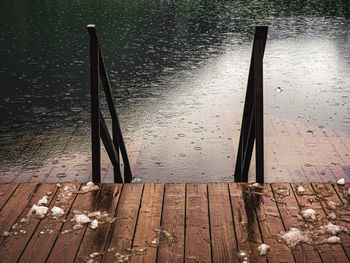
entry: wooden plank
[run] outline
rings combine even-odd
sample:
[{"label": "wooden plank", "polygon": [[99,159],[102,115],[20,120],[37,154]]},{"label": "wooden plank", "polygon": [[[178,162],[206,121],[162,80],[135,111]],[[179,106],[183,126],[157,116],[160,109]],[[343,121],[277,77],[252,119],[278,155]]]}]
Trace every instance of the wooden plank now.
[{"label": "wooden plank", "polygon": [[333,186],[335,190],[340,198],[343,204],[347,205],[350,201],[350,195],[348,194],[348,190],[350,187],[350,183],[348,182],[344,184],[346,185],[333,184]]},{"label": "wooden plank", "polygon": [[257,214],[261,231],[263,238],[263,242],[271,247],[271,248],[267,255],[268,260],[274,262],[279,262],[281,258],[285,262],[295,262],[292,251],[285,245],[277,241],[275,237],[283,231],[285,230],[278,210],[276,205],[273,201],[273,195],[269,184],[259,186],[255,187],[251,187],[251,192],[253,197],[255,209]]},{"label": "wooden plank", "polygon": [[[125,184],[122,191],[116,213],[117,220],[111,225],[110,232],[106,244],[105,249],[105,254],[103,255],[102,262],[106,263],[116,261],[118,258],[113,257],[115,253],[120,253],[120,255],[129,255],[132,246],[132,242],[136,225],[140,204],[142,198],[143,186],[142,184]],[[106,252],[110,251],[112,253],[106,253]]]},{"label": "wooden plank", "polygon": [[95,190],[82,194],[78,194],[73,204],[71,201],[71,209],[68,211],[65,210],[65,215],[66,221],[59,231],[66,234],[60,234],[56,240],[54,244],[52,241],[52,250],[50,254],[47,254],[48,257],[47,262],[73,262],[77,252],[79,248],[80,243],[85,232],[85,227],[72,231],[75,224],[75,222],[71,221],[74,217],[74,211],[80,213],[84,211],[92,211],[94,207],[96,198],[101,190]]},{"label": "wooden plank", "polygon": [[[294,227],[294,228],[303,229],[304,227],[304,222],[302,218],[299,214],[300,210],[299,207],[289,183],[275,183],[270,185],[273,191],[275,200],[286,230],[287,231]],[[313,245],[303,243],[296,246],[293,250],[296,262],[321,262],[320,254],[315,250]]]},{"label": "wooden plank", "polygon": [[[317,201],[317,197],[313,191],[311,184],[307,183],[303,183],[302,185],[310,194],[307,195],[303,194],[304,195],[295,194],[298,204],[301,210],[304,211],[307,209],[313,209],[319,215],[317,222],[309,223],[308,226],[312,232],[316,226],[320,227],[318,226],[329,223],[320,203]],[[340,244],[334,244],[330,245],[330,244],[325,243],[323,244],[319,244],[318,246],[321,258],[322,258],[323,262],[348,262],[348,259]],[[301,184],[292,184],[293,191],[297,194],[297,187]],[[314,242],[321,242],[325,239],[322,235],[319,239],[315,238]]]},{"label": "wooden plank", "polygon": [[224,183],[209,183],[208,186],[209,210],[211,233],[212,246],[213,262],[239,262],[237,245],[235,237],[234,225],[233,221],[232,212],[230,204],[229,193],[228,185]]},{"label": "wooden plank", "polygon": [[209,224],[208,213],[208,208],[207,189],[206,184],[190,183],[187,186],[186,215],[186,225],[185,248],[185,261],[194,262],[204,262],[208,263],[211,262],[211,245]]},{"label": "wooden plank", "polygon": [[18,183],[1,183],[0,186],[0,211],[1,211],[3,207],[10,197],[14,192],[17,188],[18,187]]},{"label": "wooden plank", "polygon": [[[24,209],[16,221],[17,225],[16,229],[11,229],[9,237],[4,238],[3,242],[1,242],[0,251],[0,262],[4,263],[7,262],[16,262],[30,239],[32,234],[35,230],[41,220],[37,218],[33,217],[28,218],[27,216],[30,210],[35,203],[36,205],[38,201],[46,195],[48,200],[47,206],[49,205],[55,195],[58,187],[54,184],[41,184],[35,193],[33,197],[29,200],[28,204]],[[25,219],[25,221],[21,220]]]},{"label": "wooden plank", "polygon": [[[344,206],[341,199],[339,197],[332,186],[333,185],[321,183],[313,183],[312,185],[315,192],[318,196],[320,200],[322,206],[327,217],[332,212],[336,214],[338,219],[340,219],[342,212],[348,213],[348,209],[347,206]],[[347,233],[343,232],[337,235],[342,239],[342,245],[345,252],[349,259],[350,253],[350,240]],[[341,221],[341,220],[331,223],[342,226],[349,230],[350,224],[347,222]],[[335,205],[335,207],[332,206]]]},{"label": "wooden plank", "polygon": [[[158,251],[158,262],[184,262],[184,246],[185,224],[185,184],[181,183],[182,184],[166,184],[165,189],[164,202],[162,216],[162,230],[167,232],[163,232],[163,236],[160,240]],[[169,232],[168,236],[165,235]]]},{"label": "wooden plank", "polygon": [[142,201],[133,244],[133,255],[130,262],[156,262],[158,240],[158,235],[155,230],[159,229],[161,220],[162,208],[163,195],[164,189],[164,184],[145,184],[144,191]]},{"label": "wooden plank", "polygon": [[[248,185],[249,184],[243,183],[230,183],[229,185],[231,201],[233,213],[235,228],[236,235],[237,239],[239,252],[244,252],[248,257],[248,262],[266,262],[266,258],[259,255],[257,248],[263,242],[261,237],[252,199]],[[240,259],[243,261],[244,257]]]},{"label": "wooden plank", "polygon": [[[102,253],[104,249],[107,239],[111,224],[107,222],[103,224],[99,224],[98,228],[94,229],[88,228],[87,229],[79,249],[77,256],[77,260],[85,261],[89,259],[89,255],[93,253]],[[114,218],[115,210],[119,200],[120,194],[122,190],[122,184],[104,184],[98,197],[96,201],[95,212],[108,213],[108,217],[111,221]]]},{"label": "wooden plank", "polygon": [[[60,232],[63,222],[50,216],[49,216],[42,219],[39,224],[32,236],[26,248],[20,258],[18,262],[43,262],[46,260],[57,237]],[[54,206],[60,207],[64,210],[64,214],[60,219],[65,219],[72,204],[75,198],[75,194],[73,192],[77,190],[80,184],[64,183],[60,188],[58,193],[49,207],[49,211]],[[74,245],[73,241],[72,243],[68,245]]]},{"label": "wooden plank", "polygon": [[0,218],[0,233],[3,233],[5,231],[9,231],[16,221],[18,217],[31,199],[36,190],[40,185],[36,183],[25,184],[20,184],[10,199],[5,205],[1,211]]}]

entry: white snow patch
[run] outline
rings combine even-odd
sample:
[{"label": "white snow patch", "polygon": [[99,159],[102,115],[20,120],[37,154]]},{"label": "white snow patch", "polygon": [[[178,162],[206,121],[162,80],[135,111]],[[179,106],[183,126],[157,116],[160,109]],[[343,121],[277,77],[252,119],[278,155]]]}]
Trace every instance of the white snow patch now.
[{"label": "white snow patch", "polygon": [[94,211],[96,212],[92,212],[88,214],[88,217],[97,217],[101,216],[101,212],[99,211]]},{"label": "white snow patch", "polygon": [[56,217],[60,217],[64,215],[64,213],[63,209],[60,208],[56,206],[54,206],[51,210],[53,216]]},{"label": "white snow patch", "polygon": [[335,220],[337,217],[335,213],[333,212],[332,212],[328,214],[327,218],[333,220]]},{"label": "white snow patch", "polygon": [[310,208],[311,209],[307,209],[301,212],[302,216],[307,220],[309,220],[313,221],[317,219],[316,215],[317,215],[316,211],[314,211],[314,210]]},{"label": "white snow patch", "polygon": [[245,257],[246,255],[246,253],[242,251],[240,252],[239,253],[240,258],[241,257]]},{"label": "white snow patch", "polygon": [[299,243],[302,242],[308,242],[309,240],[307,233],[303,233],[297,228],[290,228],[290,230],[282,235],[282,238],[286,243],[288,247],[293,248]]},{"label": "white snow patch", "polygon": [[345,180],[346,179],[342,178],[338,180],[337,183],[339,185],[344,185],[345,184]]},{"label": "white snow patch", "polygon": [[258,250],[260,255],[262,256],[267,254],[268,250],[272,247],[270,246],[265,244],[261,244],[257,249]]},{"label": "white snow patch", "polygon": [[6,237],[9,236],[10,233],[8,231],[4,231],[1,235],[2,237]]},{"label": "white snow patch", "polygon": [[341,243],[341,242],[340,238],[336,236],[333,236],[328,238],[327,237],[326,242],[330,244],[334,244]]},{"label": "white snow patch", "polygon": [[297,190],[299,193],[303,193],[306,192],[305,188],[301,185],[299,186],[298,186]]},{"label": "white snow patch", "polygon": [[44,218],[47,213],[48,209],[48,207],[42,206],[38,206],[34,204],[32,208],[30,210],[27,216],[30,217],[34,215],[37,218]]},{"label": "white snow patch", "polygon": [[56,184],[57,187],[61,187],[62,185],[59,183]]},{"label": "white snow patch", "polygon": [[257,183],[255,183],[251,186],[256,187],[260,187],[261,185],[260,184],[256,182]]},{"label": "white snow patch", "polygon": [[90,224],[90,228],[95,229],[98,227],[98,222],[95,218]]},{"label": "white snow patch", "polygon": [[78,230],[83,228],[84,227],[80,224],[77,224],[73,226],[73,230]]},{"label": "white snow patch", "polygon": [[20,223],[24,223],[28,222],[28,219],[26,218],[21,218],[20,221]]},{"label": "white snow patch", "polygon": [[342,232],[342,227],[337,225],[335,225],[329,222],[324,228],[326,232],[327,233],[331,233],[329,234],[335,235],[341,232]]},{"label": "white snow patch", "polygon": [[88,182],[86,185],[81,188],[81,192],[86,193],[90,191],[97,190],[99,189],[99,186],[94,184],[93,182]]},{"label": "white snow patch", "polygon": [[338,204],[332,201],[328,201],[327,204],[328,208],[334,210],[336,209]]},{"label": "white snow patch", "polygon": [[75,221],[78,225],[81,225],[86,224],[91,222],[91,219],[87,216],[83,214],[76,214],[71,221]]},{"label": "white snow patch", "polygon": [[48,196],[46,195],[42,197],[37,203],[38,206],[44,205],[48,204]]},{"label": "white snow patch", "polygon": [[100,253],[96,252],[93,253],[89,255],[90,258],[94,258],[101,255]]}]

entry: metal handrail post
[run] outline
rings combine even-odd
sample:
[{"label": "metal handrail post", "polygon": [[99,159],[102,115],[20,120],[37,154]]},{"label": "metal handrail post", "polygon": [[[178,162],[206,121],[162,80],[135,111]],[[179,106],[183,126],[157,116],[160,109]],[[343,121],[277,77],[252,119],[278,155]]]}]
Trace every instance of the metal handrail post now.
[{"label": "metal handrail post", "polygon": [[95,29],[95,25],[89,25],[87,26],[90,37],[90,66],[91,96],[91,129],[92,151],[92,181],[95,183],[101,183],[101,163],[100,140],[100,107],[99,94],[100,90],[99,67],[99,49]]}]

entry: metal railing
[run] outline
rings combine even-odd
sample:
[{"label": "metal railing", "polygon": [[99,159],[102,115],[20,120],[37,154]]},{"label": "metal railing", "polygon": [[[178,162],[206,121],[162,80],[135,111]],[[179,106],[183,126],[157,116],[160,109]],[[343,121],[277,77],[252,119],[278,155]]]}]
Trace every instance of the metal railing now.
[{"label": "metal railing", "polygon": [[[111,89],[102,54],[98,41],[95,25],[87,25],[90,38],[90,69],[91,91],[91,124],[92,146],[92,181],[96,183],[101,183],[101,163],[100,138],[101,138],[114,168],[114,183],[123,183],[123,180],[120,168],[120,164],[119,151],[120,151],[124,164],[124,183],[130,183],[132,179],[132,174],[119,122],[114,103]],[[112,121],[112,130],[113,140],[111,137],[108,130],[107,125],[101,111],[100,102],[100,82],[102,82],[108,106]]]},{"label": "metal railing", "polygon": [[234,177],[236,182],[248,182],[248,174],[255,140],[256,145],[255,149],[256,155],[256,182],[263,183],[264,181],[264,143],[263,100],[263,60],[266,42],[268,27],[266,26],[257,26],[255,29],[255,33],[251,60],[247,87],[242,122],[241,127],[239,144]]}]

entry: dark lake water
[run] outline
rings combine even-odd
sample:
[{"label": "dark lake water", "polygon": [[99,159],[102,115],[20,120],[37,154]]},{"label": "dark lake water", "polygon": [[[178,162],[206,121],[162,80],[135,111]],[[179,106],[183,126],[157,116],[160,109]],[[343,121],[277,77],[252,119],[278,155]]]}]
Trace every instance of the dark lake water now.
[{"label": "dark lake water", "polygon": [[[96,24],[97,30],[113,90],[122,127],[133,163],[133,169],[141,181],[217,181],[228,180],[234,171],[235,149],[232,141],[236,141],[240,122],[248,73],[254,26],[260,24],[270,25],[264,61],[265,114],[347,133],[350,131],[350,5],[348,0],[328,1],[281,0],[251,1],[238,0],[232,1],[132,1],[90,1],[61,1],[17,0],[3,2],[0,11],[1,30],[0,35],[0,142],[3,147],[0,154],[1,170],[26,165],[21,158],[21,153],[14,153],[16,141],[19,136],[42,134],[48,131],[56,136],[69,134],[86,139],[86,146],[67,156],[89,155],[89,125],[90,115],[88,37],[86,24]],[[47,161],[61,157],[42,154],[48,158],[35,163],[39,166]],[[27,146],[28,151],[36,151]]]}]

